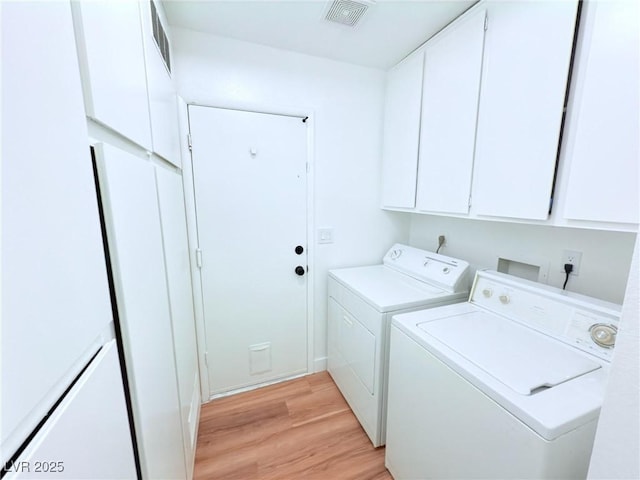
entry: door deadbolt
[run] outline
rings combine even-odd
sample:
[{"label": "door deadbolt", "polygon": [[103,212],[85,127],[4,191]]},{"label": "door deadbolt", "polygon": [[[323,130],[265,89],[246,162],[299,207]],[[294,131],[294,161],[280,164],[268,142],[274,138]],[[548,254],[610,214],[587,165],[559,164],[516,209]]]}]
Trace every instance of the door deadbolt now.
[{"label": "door deadbolt", "polygon": [[295,247],[295,252],[297,255],[301,255],[304,251],[304,248],[300,245],[299,245]]}]

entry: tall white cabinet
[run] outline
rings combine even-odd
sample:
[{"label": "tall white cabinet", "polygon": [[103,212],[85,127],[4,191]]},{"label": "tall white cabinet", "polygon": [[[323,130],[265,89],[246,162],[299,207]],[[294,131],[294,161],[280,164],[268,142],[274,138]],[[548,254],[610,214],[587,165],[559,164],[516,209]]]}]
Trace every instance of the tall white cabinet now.
[{"label": "tall white cabinet", "polygon": [[72,2],[77,49],[80,62],[89,137],[84,140],[95,148],[107,234],[127,372],[130,380],[133,418],[143,478],[190,478],[193,470],[195,443],[201,401],[195,335],[193,300],[181,173],[181,156],[179,140],[177,98],[171,75],[171,52],[162,5],[155,1],[116,2],[100,0]]},{"label": "tall white cabinet", "polygon": [[[3,2],[0,32],[2,36],[2,187],[2,312],[0,378],[0,455],[4,466],[6,461],[30,462],[32,476],[37,476],[35,462],[54,462],[66,471],[49,475],[70,478],[135,478],[136,472],[131,434],[117,348],[113,339],[113,318],[96,191],[93,176],[71,12],[69,2],[24,2]],[[29,472],[15,476],[10,464],[8,478],[28,478]]]}]

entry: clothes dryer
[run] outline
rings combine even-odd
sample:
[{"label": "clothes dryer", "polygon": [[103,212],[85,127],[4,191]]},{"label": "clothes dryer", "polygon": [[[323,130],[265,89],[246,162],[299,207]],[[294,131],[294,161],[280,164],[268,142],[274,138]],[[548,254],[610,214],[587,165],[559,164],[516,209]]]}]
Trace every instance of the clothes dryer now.
[{"label": "clothes dryer", "polygon": [[329,272],[328,287],[328,370],[375,447],[385,444],[388,353],[390,320],[394,314],[408,312],[465,301],[468,297],[468,262],[400,244],[395,244],[384,257],[381,265],[368,266],[333,270]]}]

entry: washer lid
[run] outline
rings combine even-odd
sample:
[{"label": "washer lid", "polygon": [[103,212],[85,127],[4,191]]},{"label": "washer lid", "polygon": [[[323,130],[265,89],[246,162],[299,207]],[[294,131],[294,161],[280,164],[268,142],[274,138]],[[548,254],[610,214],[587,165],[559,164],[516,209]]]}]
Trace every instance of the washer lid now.
[{"label": "washer lid", "polygon": [[480,311],[477,311],[417,324],[418,328],[432,336],[456,352],[517,393],[524,395],[530,395],[566,382],[572,379],[601,368],[601,366],[570,347],[564,345],[544,335],[506,319]]}]

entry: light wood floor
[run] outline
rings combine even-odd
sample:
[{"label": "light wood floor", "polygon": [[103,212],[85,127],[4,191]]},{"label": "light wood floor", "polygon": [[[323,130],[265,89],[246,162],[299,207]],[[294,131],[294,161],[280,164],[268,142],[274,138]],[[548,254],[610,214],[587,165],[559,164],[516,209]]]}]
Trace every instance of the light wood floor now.
[{"label": "light wood floor", "polygon": [[316,374],[236,395],[215,400],[202,407],[197,444],[194,478],[199,479],[241,479],[246,480],[267,479],[290,480],[302,479],[343,480],[392,480],[391,476],[384,466],[384,447],[374,448],[327,372]]}]

